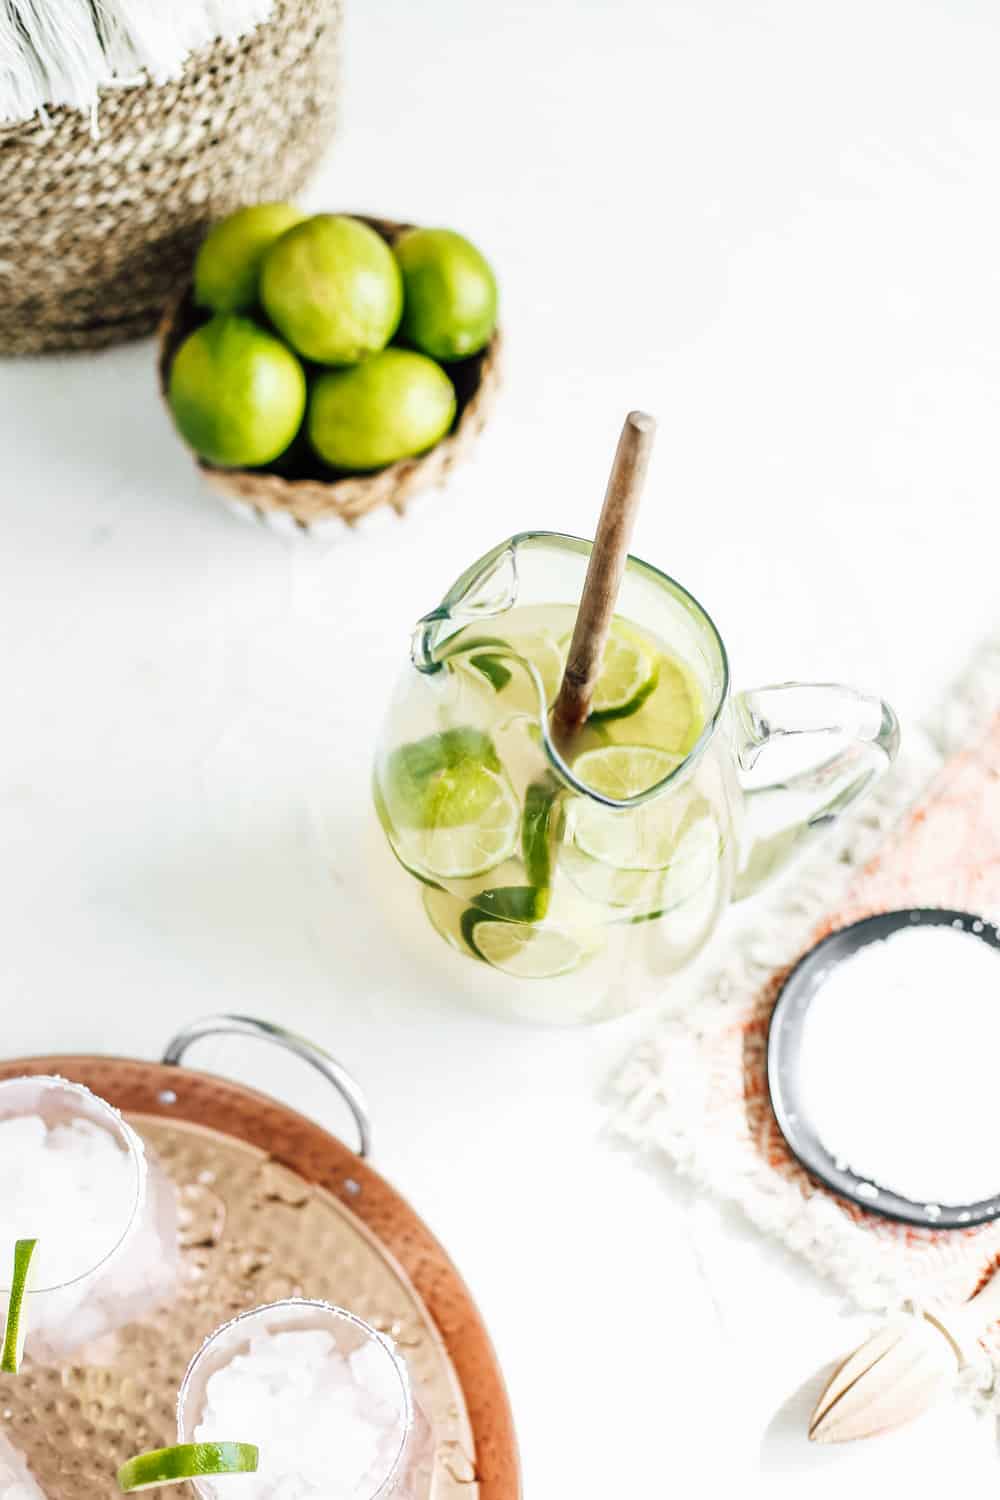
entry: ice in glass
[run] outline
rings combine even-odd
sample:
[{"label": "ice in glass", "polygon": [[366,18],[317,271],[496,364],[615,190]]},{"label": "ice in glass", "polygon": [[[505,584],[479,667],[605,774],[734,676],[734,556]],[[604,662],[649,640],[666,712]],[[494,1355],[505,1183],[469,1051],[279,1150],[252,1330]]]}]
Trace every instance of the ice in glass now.
[{"label": "ice in glass", "polygon": [[26,1351],[37,1359],[58,1359],[153,1308],[172,1289],[177,1272],[176,1211],[172,1190],[159,1170],[150,1168],[142,1140],[118,1112],[87,1089],[57,1077],[37,1076],[0,1081],[0,1296],[9,1293],[16,1239],[38,1239],[25,1301]]},{"label": "ice in glass", "polygon": [[389,1500],[412,1500],[418,1469],[430,1456],[430,1429],[414,1398],[406,1365],[390,1341],[353,1314],[320,1301],[291,1299],[247,1312],[213,1333],[191,1363],[178,1398],[179,1442],[253,1442],[260,1451],[255,1474],[193,1481],[195,1490],[205,1500],[234,1495],[237,1487],[243,1500]]}]

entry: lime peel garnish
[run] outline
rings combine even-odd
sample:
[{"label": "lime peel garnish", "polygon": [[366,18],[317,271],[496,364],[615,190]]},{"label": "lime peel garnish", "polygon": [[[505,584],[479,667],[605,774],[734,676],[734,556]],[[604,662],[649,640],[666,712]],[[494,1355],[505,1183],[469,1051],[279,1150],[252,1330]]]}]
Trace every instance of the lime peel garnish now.
[{"label": "lime peel garnish", "polygon": [[122,1493],[131,1493],[195,1479],[257,1472],[260,1451],[255,1445],[235,1442],[200,1442],[176,1445],[136,1455],[118,1469],[117,1482]]},{"label": "lime peel garnish", "polygon": [[33,1256],[38,1243],[37,1239],[20,1239],[15,1242],[13,1278],[9,1296],[2,1353],[0,1353],[0,1372],[17,1375],[19,1369],[20,1355],[23,1339],[20,1335],[22,1306]]}]

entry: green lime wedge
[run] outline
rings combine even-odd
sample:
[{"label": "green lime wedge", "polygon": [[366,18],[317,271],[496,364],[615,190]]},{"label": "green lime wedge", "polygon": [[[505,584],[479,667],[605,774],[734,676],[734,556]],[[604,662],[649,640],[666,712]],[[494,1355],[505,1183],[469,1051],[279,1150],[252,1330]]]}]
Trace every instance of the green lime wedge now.
[{"label": "green lime wedge", "polygon": [[542,682],[547,704],[553,704],[560,688],[565,662],[564,651],[554,637],[546,632],[516,637],[512,648],[535,667]]},{"label": "green lime wedge", "polygon": [[609,744],[584,752],[573,763],[573,770],[579,780],[597,793],[622,801],[635,797],[662,782],[681,762],[682,757],[654,746]]},{"label": "green lime wedge", "polygon": [[496,692],[501,692],[511,680],[512,673],[499,656],[486,653],[480,653],[470,657],[471,662],[487,679]]},{"label": "green lime wedge", "polygon": [[[593,858],[621,870],[660,870],[669,865],[690,799],[681,796],[662,796],[632,809],[612,809],[580,797],[572,803],[573,838],[578,848]],[[611,745],[585,752],[575,761],[573,769],[581,781],[601,794],[620,800],[630,799],[665,779],[680,763],[680,758],[655,747]]]},{"label": "green lime wedge", "polygon": [[576,969],[597,950],[598,943],[584,940],[579,936],[559,929],[513,921],[494,920],[471,907],[462,917],[462,933],[473,952],[493,967],[519,979],[542,979],[567,974]]},{"label": "green lime wedge", "polygon": [[[659,664],[657,649],[635,630],[616,619],[613,623],[603,655],[601,671],[592,697],[590,721],[595,723],[629,716],[637,711],[658,686]],[[563,649],[568,652],[570,637],[563,642]]]},{"label": "green lime wedge", "polygon": [[257,1472],[259,1454],[257,1446],[244,1443],[226,1442],[218,1443],[202,1442],[177,1445],[140,1454],[122,1465],[116,1476],[121,1492],[131,1493],[195,1479]]},{"label": "green lime wedge", "polygon": [[469,941],[472,928],[484,915],[494,920],[530,924],[540,921],[544,916],[548,906],[549,890],[526,886],[487,888],[469,898],[471,903],[470,909],[464,913],[461,924],[462,935]]},{"label": "green lime wedge", "polygon": [[703,889],[717,876],[724,853],[724,842],[710,804],[704,798],[681,798],[686,805],[677,819],[668,863],[662,868],[621,868],[584,852],[575,843],[563,844],[560,853],[560,867],[575,887],[591,900],[613,909],[607,916],[610,921],[635,920],[661,916],[675,909]]},{"label": "green lime wedge", "polygon": [[611,909],[604,919],[619,921],[625,916],[646,915],[663,910],[663,887],[666,871],[662,869],[622,869],[585,853],[572,842],[560,849],[560,868],[580,893],[595,903]]},{"label": "green lime wedge", "polygon": [[[644,716],[645,734],[663,749],[682,755],[686,754],[696,742],[704,723],[701,689],[693,673],[680,661],[661,652],[654,642],[623,620],[616,618],[613,622],[593,698],[589,723],[594,726],[630,716],[650,700]],[[568,650],[569,641],[567,637],[563,643],[564,651]]]},{"label": "green lime wedge", "polygon": [[[553,702],[560,686],[564,664],[563,654],[556,639],[546,631],[514,636],[509,642],[500,637],[468,637],[463,634],[455,638],[455,644],[442,659],[450,660],[457,656],[467,656],[473,666],[487,678],[498,692],[508,687],[513,675],[510,663],[529,663],[539,676],[547,705]],[[523,670],[519,673],[520,697],[528,692],[531,698],[523,705],[529,709],[536,707],[536,689],[530,685],[528,675]]]},{"label": "green lime wedge", "polygon": [[620,628],[611,632],[604,654],[602,668],[592,699],[590,718],[597,721],[630,716],[645,702],[658,684],[658,664],[656,658],[642,646],[637,638],[626,634]]},{"label": "green lime wedge", "polygon": [[675,658],[661,656],[655,695],[649,702],[644,717],[645,735],[663,749],[682,756],[686,755],[694,746],[704,726],[703,696],[698,682],[691,670]]},{"label": "green lime wedge", "polygon": [[510,857],[517,849],[521,810],[506,777],[473,762],[442,773],[426,806],[427,826],[401,831],[401,858],[434,879],[463,879],[484,875]]},{"label": "green lime wedge", "polygon": [[37,1239],[18,1239],[15,1244],[12,1282],[8,1303],[2,1351],[0,1355],[0,1373],[18,1374],[25,1333],[22,1324],[22,1307],[33,1257],[38,1243]]},{"label": "green lime wedge", "polygon": [[509,648],[504,640],[498,637],[483,637],[467,638],[463,635],[455,639],[441,657],[442,661],[450,661],[455,657],[468,657],[469,662],[488,680],[496,692],[501,692],[511,680],[511,670],[502,660],[502,655],[509,655]]},{"label": "green lime wedge", "polygon": [[388,757],[382,779],[382,801],[394,848],[402,863],[434,880],[468,878],[484,874],[515,853],[519,836],[520,810],[490,737],[476,728],[450,729],[400,747]]},{"label": "green lime wedge", "polygon": [[437,815],[437,790],[441,777],[466,765],[497,772],[502,768],[492,739],[487,733],[472,727],[450,728],[403,745],[388,755],[382,780],[384,797],[392,819],[417,827],[427,827],[434,823]]},{"label": "green lime wedge", "polygon": [[691,806],[680,828],[672,858],[666,872],[663,888],[663,909],[668,912],[675,910],[692,896],[705,890],[716,878],[725,852],[725,843],[716,818],[707,802],[700,799]]},{"label": "green lime wedge", "polygon": [[546,776],[543,780],[529,784],[525,794],[521,826],[521,849],[529,886],[538,892],[541,908],[539,915],[544,917],[548,907],[556,842],[559,836],[561,820],[560,785],[554,777]]}]

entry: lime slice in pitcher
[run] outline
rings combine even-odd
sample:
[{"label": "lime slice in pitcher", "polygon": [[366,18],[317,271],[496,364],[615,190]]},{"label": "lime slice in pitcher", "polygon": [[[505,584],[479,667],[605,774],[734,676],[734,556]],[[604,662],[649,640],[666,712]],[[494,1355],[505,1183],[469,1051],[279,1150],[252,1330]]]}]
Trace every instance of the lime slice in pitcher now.
[{"label": "lime slice in pitcher", "polygon": [[405,831],[405,848],[418,867],[437,879],[459,879],[482,875],[510,857],[517,848],[520,825],[520,810],[512,789],[503,774],[471,761],[442,772],[424,806],[425,825]]},{"label": "lime slice in pitcher", "polygon": [[546,631],[526,634],[515,634],[508,641],[499,637],[459,636],[443,659],[452,661],[464,659],[490,682],[497,694],[508,688],[507,698],[513,707],[518,703],[527,713],[537,709],[537,690],[521,663],[529,663],[536,670],[547,705],[553,704],[561,682],[564,664],[563,654],[556,639]]},{"label": "lime slice in pitcher", "polygon": [[529,784],[525,794],[521,826],[521,851],[529,886],[539,893],[540,916],[544,916],[547,909],[552,879],[554,847],[559,835],[561,812],[559,804],[560,785],[553,776],[548,776],[540,781]]},{"label": "lime slice in pitcher", "polygon": [[[649,702],[644,717],[644,735],[666,751],[683,755],[691,749],[703,728],[702,694],[694,674],[679,660],[663,653],[652,642],[633,627],[616,618],[613,623],[604,654],[602,668],[593,696],[589,724],[598,725],[629,717]],[[563,646],[568,651],[568,637]]]},{"label": "lime slice in pitcher", "polygon": [[625,717],[635,713],[657,686],[659,667],[655,651],[636,633],[615,621],[605,648],[600,675],[592,698],[590,718],[594,721]]},{"label": "lime slice in pitcher", "polygon": [[439,781],[442,776],[466,766],[500,772],[500,761],[491,737],[482,730],[469,726],[448,729],[402,745],[387,757],[383,779],[383,794],[392,818],[409,826],[424,827],[433,821]]},{"label": "lime slice in pitcher", "polygon": [[644,716],[644,735],[663,750],[683,757],[692,749],[703,729],[705,721],[701,688],[693,673],[679,660],[663,655],[660,659],[655,695],[650,701]]},{"label": "lime slice in pitcher", "polygon": [[541,680],[547,704],[551,705],[557,696],[561,682],[565,664],[564,653],[556,639],[547,632],[515,637],[513,648],[519,655],[530,661],[537,671]]},{"label": "lime slice in pitcher", "polygon": [[387,759],[380,795],[399,858],[408,866],[434,879],[465,878],[484,874],[509,857],[517,847],[520,829],[520,810],[490,737],[478,729],[467,727],[446,730],[400,747]]},{"label": "lime slice in pitcher", "polygon": [[473,952],[493,967],[518,979],[550,978],[570,973],[595,952],[598,944],[585,941],[577,934],[543,926],[534,926],[521,922],[490,919],[474,908],[469,908],[461,920],[462,933]]},{"label": "lime slice in pitcher", "polygon": [[577,890],[591,901],[610,909],[605,919],[619,921],[626,915],[630,917],[662,911],[664,903],[663,888],[667,869],[622,869],[587,854],[571,842],[560,850],[560,868]]},{"label": "lime slice in pitcher", "polygon": [[[631,809],[617,810],[580,798],[573,802],[573,836],[576,846],[590,857],[621,870],[660,870],[670,863],[686,808],[683,798],[663,797]],[[583,783],[599,793],[620,800],[631,798],[664,780],[680,763],[680,757],[654,747],[609,745],[586,752],[574,762],[574,773]]]}]

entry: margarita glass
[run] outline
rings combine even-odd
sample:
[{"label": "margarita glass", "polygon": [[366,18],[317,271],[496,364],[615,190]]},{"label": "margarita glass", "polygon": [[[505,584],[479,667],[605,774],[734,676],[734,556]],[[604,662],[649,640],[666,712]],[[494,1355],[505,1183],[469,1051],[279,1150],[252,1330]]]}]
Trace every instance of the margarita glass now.
[{"label": "margarita glass", "polygon": [[389,1339],[349,1312],[322,1301],[290,1299],[248,1311],[214,1332],[191,1362],[179,1392],[177,1418],[179,1443],[251,1442],[259,1448],[258,1471],[233,1479],[192,1479],[194,1491],[205,1500],[238,1494],[245,1500],[389,1500],[410,1500],[416,1493],[416,1475],[428,1458],[430,1427],[413,1398],[408,1370]]},{"label": "margarita glass", "polygon": [[173,1282],[178,1259],[173,1194],[161,1172],[151,1174],[142,1140],[117,1111],[82,1085],[44,1075],[0,1081],[0,1201],[3,1205],[3,1228],[0,1232],[0,1295],[5,1299],[10,1290],[15,1240],[38,1239],[25,1298],[26,1350],[37,1359],[57,1359],[116,1329],[162,1299]]},{"label": "margarita glass", "polygon": [[[590,553],[590,542],[567,536],[531,532],[506,541],[470,568],[416,628],[410,658],[387,717],[374,769],[374,803],[401,874],[377,874],[397,915],[423,907],[424,920],[464,961],[447,960],[466,992],[498,1011],[551,1022],[598,1021],[669,994],[670,981],[708,942],[730,900],[751,893],[815,833],[861,796],[896,755],[896,718],[882,701],[839,686],[786,684],[731,696],[727,652],[708,613],[682,586],[648,564],[629,558],[589,720],[569,746],[557,740],[550,723]],[[750,786],[748,778],[761,751],[781,737],[819,736],[819,759],[774,784]]]}]

